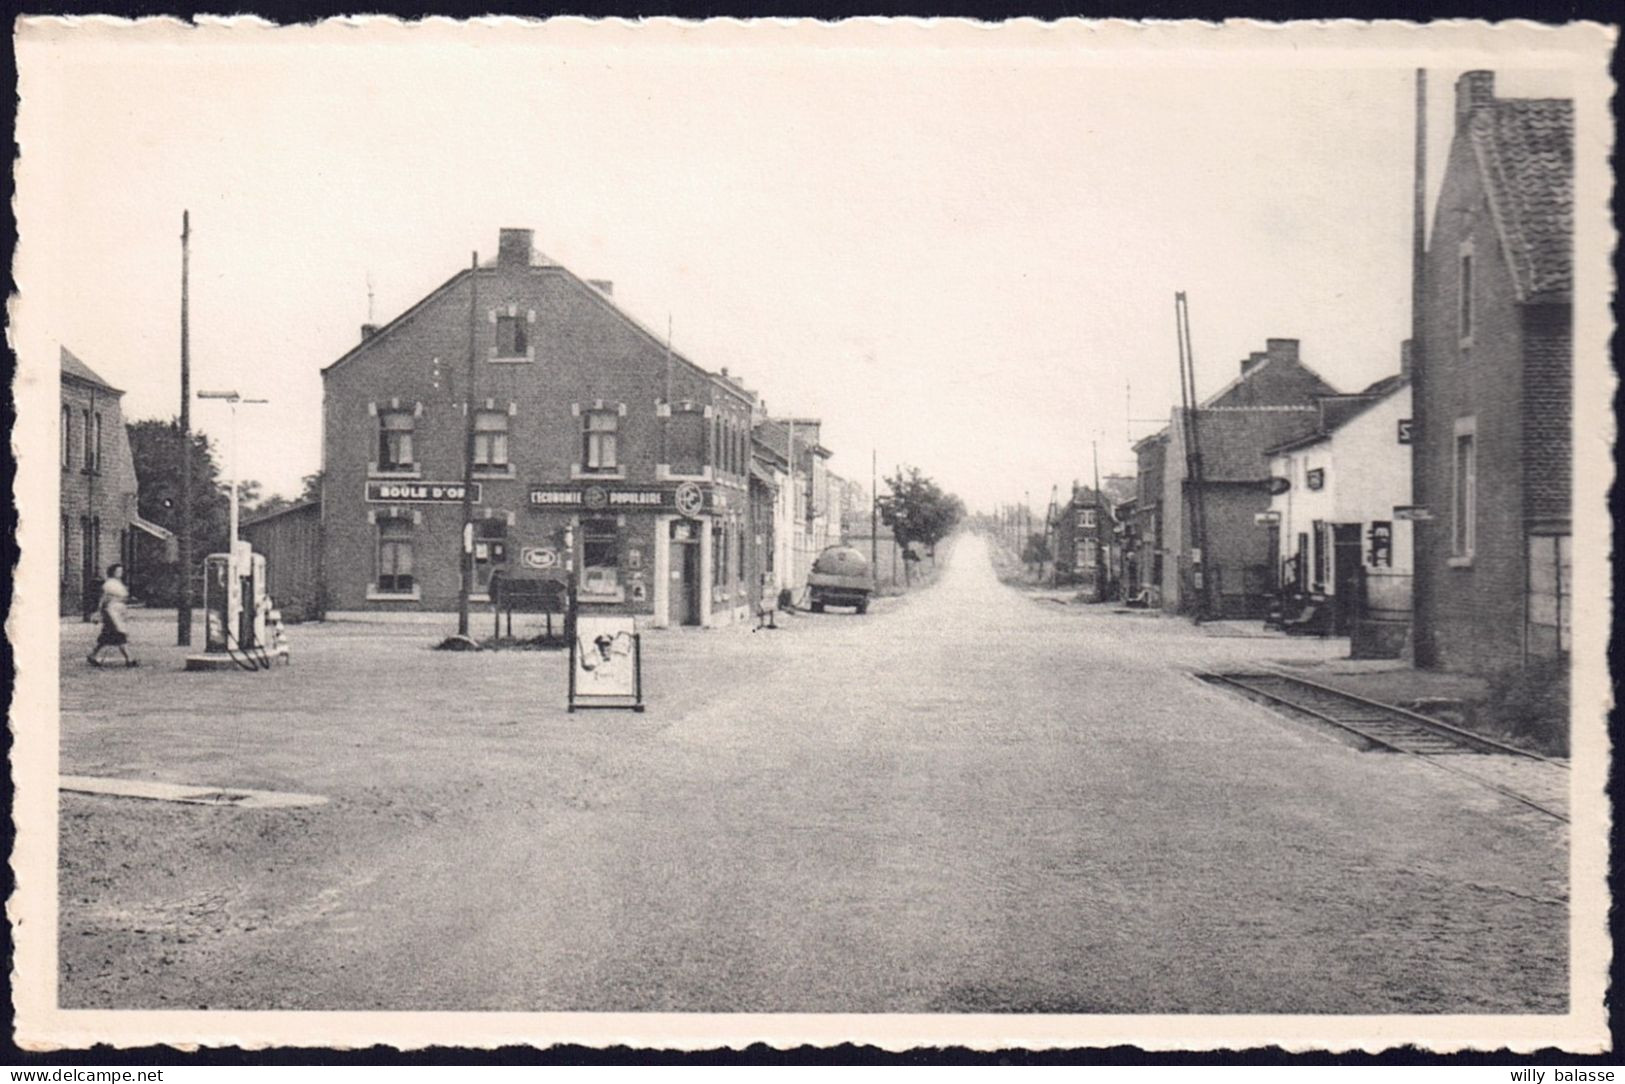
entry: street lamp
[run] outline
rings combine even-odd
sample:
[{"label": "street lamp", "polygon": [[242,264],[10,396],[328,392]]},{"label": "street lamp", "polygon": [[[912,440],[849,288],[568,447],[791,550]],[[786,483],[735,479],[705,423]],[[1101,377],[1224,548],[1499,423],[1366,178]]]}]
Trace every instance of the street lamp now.
[{"label": "street lamp", "polygon": [[269,400],[262,398],[245,398],[234,390],[224,391],[220,390],[208,391],[200,390],[197,394],[198,399],[224,400],[231,408],[231,420],[228,458],[230,477],[230,490],[228,552],[235,555],[238,538],[239,516],[238,477],[236,447],[236,409],[239,404],[266,404]]}]

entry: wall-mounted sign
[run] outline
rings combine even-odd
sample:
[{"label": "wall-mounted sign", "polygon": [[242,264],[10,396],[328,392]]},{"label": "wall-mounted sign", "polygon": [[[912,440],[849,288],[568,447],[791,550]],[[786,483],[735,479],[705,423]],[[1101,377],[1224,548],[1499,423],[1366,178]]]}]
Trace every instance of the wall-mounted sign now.
[{"label": "wall-mounted sign", "polygon": [[1267,511],[1265,512],[1255,513],[1254,518],[1256,524],[1263,525],[1278,525],[1281,521],[1282,517],[1280,512],[1276,511]]},{"label": "wall-mounted sign", "polygon": [[525,568],[537,570],[549,570],[557,567],[559,563],[559,556],[556,550],[546,547],[526,547],[521,550],[520,564]]},{"label": "wall-mounted sign", "polygon": [[1397,440],[1400,445],[1408,445],[1412,443],[1413,429],[1413,420],[1408,418],[1398,419],[1397,426]]},{"label": "wall-mounted sign", "polygon": [[1280,495],[1285,493],[1290,490],[1291,486],[1290,480],[1284,477],[1274,476],[1269,479],[1267,484],[1268,492],[1273,495]]},{"label": "wall-mounted sign", "polygon": [[690,518],[696,518],[704,511],[705,503],[705,493],[695,482],[682,482],[674,491],[673,500],[678,512]]},{"label": "wall-mounted sign", "polygon": [[1393,531],[1391,521],[1372,521],[1368,534],[1369,542],[1369,564],[1373,567],[1392,567],[1392,537]]},{"label": "wall-mounted sign", "polygon": [[1396,520],[1409,521],[1431,521],[1433,517],[1432,513],[1427,508],[1420,506],[1394,506],[1393,515]]},{"label": "wall-mounted sign", "polygon": [[1325,468],[1315,468],[1306,471],[1306,485],[1309,490],[1320,490],[1324,488],[1325,478]]},{"label": "wall-mounted sign", "polygon": [[[365,500],[371,503],[460,503],[463,499],[464,487],[462,482],[405,481],[381,481],[371,480],[366,483]],[[472,502],[478,504],[481,500],[481,485],[476,481],[471,488]]]},{"label": "wall-mounted sign", "polygon": [[704,514],[717,504],[714,490],[693,483],[642,485],[619,483],[570,482],[537,484],[529,488],[528,503],[534,511],[551,511],[626,513],[631,512],[678,513],[692,518]]}]

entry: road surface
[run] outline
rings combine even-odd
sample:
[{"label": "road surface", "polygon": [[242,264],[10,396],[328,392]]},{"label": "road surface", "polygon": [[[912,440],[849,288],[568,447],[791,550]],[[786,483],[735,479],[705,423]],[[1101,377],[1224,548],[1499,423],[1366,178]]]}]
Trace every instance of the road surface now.
[{"label": "road surface", "polygon": [[1560,825],[1415,760],[1365,752],[1191,678],[1190,668],[1324,649],[1297,641],[1218,639],[1175,619],[1045,603],[997,582],[981,538],[963,537],[937,585],[857,617],[838,612],[784,618],[782,631],[657,632],[646,638],[648,714],[563,713],[563,661],[545,653],[446,654],[425,649],[444,630],[338,624],[294,628],[295,666],[263,675],[175,674],[155,619],[142,671],[92,671],[77,662],[89,625],[64,634],[63,772],[325,794],[323,807],[251,810],[65,794],[62,799],[61,1000],[63,1007],[941,1012],[1231,1013],[1560,1012],[1566,1007],[1566,838]]}]

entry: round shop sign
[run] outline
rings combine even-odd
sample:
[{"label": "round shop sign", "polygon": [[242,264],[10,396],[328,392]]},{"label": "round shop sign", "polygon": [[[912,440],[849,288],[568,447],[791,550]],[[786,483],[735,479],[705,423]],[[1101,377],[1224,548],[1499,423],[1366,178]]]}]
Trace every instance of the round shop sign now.
[{"label": "round shop sign", "polygon": [[558,563],[558,555],[555,550],[543,547],[524,548],[521,552],[521,564],[526,568],[538,570],[547,570],[556,567]]},{"label": "round shop sign", "polygon": [[608,500],[608,493],[603,487],[594,485],[587,488],[584,494],[583,500],[586,507],[597,511],[607,506]]},{"label": "round shop sign", "polygon": [[691,518],[697,518],[702,514],[704,507],[704,493],[695,482],[683,482],[677,488],[674,495],[674,502],[677,509],[682,515]]}]

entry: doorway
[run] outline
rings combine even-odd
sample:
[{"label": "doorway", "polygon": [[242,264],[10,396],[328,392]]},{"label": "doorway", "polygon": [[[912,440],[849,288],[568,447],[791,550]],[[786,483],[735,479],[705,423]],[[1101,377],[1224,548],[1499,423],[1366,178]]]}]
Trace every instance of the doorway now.
[{"label": "doorway", "polygon": [[699,592],[701,587],[700,544],[694,520],[680,519],[670,523],[670,580],[668,620],[670,624],[680,626],[696,626],[700,624],[700,601]]},{"label": "doorway", "polygon": [[1359,616],[1359,577],[1362,564],[1361,524],[1333,524],[1333,592],[1334,596],[1333,615],[1335,635],[1347,635],[1352,630],[1355,619]]}]

